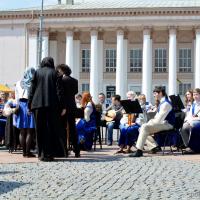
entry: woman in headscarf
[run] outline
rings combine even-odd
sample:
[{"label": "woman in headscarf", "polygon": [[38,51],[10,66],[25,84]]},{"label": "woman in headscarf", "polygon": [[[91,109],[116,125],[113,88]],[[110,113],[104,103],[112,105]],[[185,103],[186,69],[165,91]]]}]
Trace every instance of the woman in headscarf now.
[{"label": "woman in headscarf", "polygon": [[20,143],[23,149],[23,156],[26,157],[35,157],[35,155],[30,152],[32,145],[33,141],[34,129],[35,127],[33,115],[28,108],[28,96],[30,89],[32,79],[35,72],[35,68],[27,68],[21,81],[18,81],[16,85],[15,92],[16,100],[18,107],[18,111],[15,122],[16,122],[16,127],[21,130],[20,131],[20,135],[19,137]]},{"label": "woman in headscarf", "polygon": [[65,103],[62,84],[60,79],[57,75],[54,64],[54,60],[50,57],[45,57],[42,61],[39,69],[35,73],[34,77],[32,81],[31,88],[29,95],[29,108],[34,111],[34,115],[36,126],[36,133],[38,152],[38,157],[40,161],[52,161],[54,157],[67,156],[66,147],[65,129],[62,130],[61,120],[61,116],[65,115],[66,111],[65,107]]}]

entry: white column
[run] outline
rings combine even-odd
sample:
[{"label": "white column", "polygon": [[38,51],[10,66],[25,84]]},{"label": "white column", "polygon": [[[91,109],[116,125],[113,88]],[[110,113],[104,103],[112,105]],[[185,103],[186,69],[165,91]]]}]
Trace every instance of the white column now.
[{"label": "white column", "polygon": [[93,100],[96,104],[98,102],[99,82],[99,77],[98,79],[99,74],[98,63],[98,32],[96,30],[92,30],[91,33],[91,56],[90,73],[90,92],[93,98]]},{"label": "white column", "polygon": [[37,31],[31,31],[29,32],[28,47],[28,67],[32,67],[36,68],[38,67],[37,64],[38,48],[37,41],[38,43],[37,39],[38,41],[38,36]]},{"label": "white column", "polygon": [[75,71],[74,66],[74,50],[73,35],[73,31],[67,31],[66,34],[66,64],[71,68],[72,72],[72,77],[74,72]]},{"label": "white column", "polygon": [[78,80],[79,80],[80,68],[80,40],[74,40],[74,50],[73,55],[74,53],[73,68],[73,77],[77,79]]},{"label": "white column", "polygon": [[98,75],[99,81],[98,79],[99,83],[98,88],[98,93],[103,92],[103,67],[104,69],[103,62],[103,40],[98,40],[98,59],[97,57],[98,61],[98,67],[99,77]]},{"label": "white column", "polygon": [[146,98],[149,103],[151,101],[152,93],[152,45],[151,34],[151,30],[149,29],[144,29],[143,34],[143,61],[142,78],[142,93],[146,95]]},{"label": "white column", "polygon": [[42,59],[49,56],[49,33],[48,32],[44,32],[42,36]]},{"label": "white column", "polygon": [[200,29],[197,29],[196,32],[195,48],[195,62],[194,77],[194,88],[200,88]]},{"label": "white column", "polygon": [[122,30],[118,30],[117,33],[117,51],[116,76],[116,94],[118,94],[120,95],[122,99],[124,99],[126,98],[127,86],[127,40],[124,40],[124,33]]},{"label": "white column", "polygon": [[169,64],[168,81],[168,95],[172,95],[177,94],[177,74],[176,53],[177,49],[176,34],[176,29],[173,28],[169,30]]}]

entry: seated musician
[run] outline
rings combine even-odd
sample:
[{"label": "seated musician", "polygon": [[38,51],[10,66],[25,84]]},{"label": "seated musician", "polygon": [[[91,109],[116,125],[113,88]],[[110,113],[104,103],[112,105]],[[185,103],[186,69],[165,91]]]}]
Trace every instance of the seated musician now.
[{"label": "seated musician", "polygon": [[114,95],[112,98],[112,105],[110,105],[107,109],[107,113],[105,118],[107,122],[108,134],[108,139],[107,137],[108,145],[108,146],[112,146],[113,138],[113,131],[114,127],[119,127],[120,121],[122,117],[122,109],[123,109],[120,102],[121,98],[120,95]]},{"label": "seated musician", "polygon": [[182,126],[181,134],[185,147],[187,147],[188,146],[191,134],[191,129],[197,125],[200,124],[200,89],[198,88],[197,88],[193,90],[193,95],[194,101],[190,108],[190,110],[184,121],[183,128]]},{"label": "seated musician", "polygon": [[81,150],[91,150],[93,143],[93,128],[96,128],[96,111],[95,106],[92,100],[92,98],[89,92],[84,92],[82,98],[82,100],[81,105],[84,110],[84,118],[77,121],[76,127],[78,135],[78,141]]},{"label": "seated musician", "polygon": [[101,107],[101,120],[100,125],[105,127],[106,125],[105,116],[107,112],[107,109],[110,105],[110,103],[106,98],[104,93],[99,93],[98,99],[99,99],[98,105],[102,106]]},{"label": "seated musician", "polygon": [[[120,132],[121,132],[119,140],[119,145],[120,149],[115,153],[132,153],[131,147],[133,146],[133,145],[137,140],[139,133],[139,129],[141,125],[147,122],[147,118],[146,113],[149,109],[149,103],[146,102],[146,98],[144,94],[140,94],[138,98],[140,105],[143,111],[143,113],[138,114],[140,115],[132,114],[128,116],[128,114],[124,114],[123,117],[120,122]],[[124,152],[124,147],[125,149],[127,146],[127,148]]]},{"label": "seated musician", "polygon": [[130,157],[139,157],[143,156],[143,151],[145,142],[153,154],[157,152],[160,151],[160,148],[155,141],[152,136],[156,133],[161,132],[159,131],[164,131],[173,129],[175,122],[175,114],[172,108],[171,102],[170,102],[166,93],[164,87],[160,86],[155,88],[154,92],[154,96],[161,101],[160,102],[160,103],[156,114],[154,118],[150,120],[146,123],[141,126],[139,133],[138,139],[136,144],[137,150],[135,153],[130,155]]}]

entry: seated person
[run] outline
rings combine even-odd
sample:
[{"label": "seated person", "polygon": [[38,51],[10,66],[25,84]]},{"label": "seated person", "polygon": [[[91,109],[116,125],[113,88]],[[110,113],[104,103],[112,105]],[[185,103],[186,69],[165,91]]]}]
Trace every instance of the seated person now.
[{"label": "seated person", "polygon": [[110,106],[110,102],[106,99],[104,93],[100,93],[98,97],[99,100],[98,105],[101,106],[101,124],[99,125],[104,126],[106,126],[105,116],[107,112],[107,108]]},{"label": "seated person", "polygon": [[6,118],[7,117],[3,116],[3,113],[4,107],[7,101],[8,95],[7,93],[1,92],[0,93],[0,146],[3,146],[5,142],[5,130],[6,122]]},{"label": "seated person", "polygon": [[92,100],[92,98],[89,92],[84,92],[86,93],[83,93],[81,105],[84,110],[84,118],[77,121],[76,127],[78,135],[78,141],[81,150],[90,150],[92,149],[93,141],[93,131],[95,127],[96,129],[96,111],[95,106]]},{"label": "seated person", "polygon": [[[128,114],[124,114],[123,117],[120,122],[120,132],[121,132],[119,140],[119,144],[120,148],[116,153],[132,153],[131,148],[133,145],[137,140],[139,133],[139,129],[141,125],[147,122],[147,118],[146,113],[149,107],[149,103],[146,103],[146,98],[144,94],[140,94],[138,98],[140,105],[143,111],[143,113],[138,114],[140,115],[135,114],[131,114],[131,118],[132,119],[128,119]],[[127,147],[127,150],[124,151],[124,148]],[[131,121],[131,124],[128,123],[130,123]],[[128,121],[130,120],[130,122]]]},{"label": "seated person", "polygon": [[194,101],[191,107],[190,106],[190,110],[185,119],[184,122],[181,132],[181,136],[183,140],[185,147],[187,147],[189,143],[191,135],[191,129],[197,125],[200,124],[200,89],[198,88],[193,90],[193,95]]},{"label": "seated person", "polygon": [[136,99],[136,93],[133,91],[128,91],[126,95],[128,100],[131,100],[132,101]]},{"label": "seated person", "polygon": [[109,106],[106,111],[107,111],[107,113],[105,119],[107,121],[108,135],[107,142],[108,140],[108,146],[112,146],[113,138],[113,131],[114,127],[119,127],[120,121],[122,117],[122,109],[123,109],[120,102],[121,98],[120,95],[114,95],[112,98],[112,105]]},{"label": "seated person", "polygon": [[155,117],[142,125],[139,132],[139,136],[136,144],[137,150],[135,153],[130,155],[130,157],[139,157],[143,156],[143,149],[146,142],[147,145],[153,154],[157,152],[160,151],[160,148],[155,141],[152,136],[153,135],[161,131],[172,130],[175,124],[175,114],[172,108],[172,105],[168,98],[168,97],[165,91],[164,87],[160,86],[155,88],[154,92],[154,96],[161,101],[160,102],[156,115],[155,116]]},{"label": "seated person", "polygon": [[81,94],[77,94],[75,97],[75,100],[77,108],[80,108],[81,106],[82,95]]},{"label": "seated person", "polygon": [[193,97],[193,91],[192,90],[188,90],[185,95],[185,109],[183,109],[183,113],[184,111],[186,115],[187,116],[190,111],[191,106],[192,106],[194,100]]}]

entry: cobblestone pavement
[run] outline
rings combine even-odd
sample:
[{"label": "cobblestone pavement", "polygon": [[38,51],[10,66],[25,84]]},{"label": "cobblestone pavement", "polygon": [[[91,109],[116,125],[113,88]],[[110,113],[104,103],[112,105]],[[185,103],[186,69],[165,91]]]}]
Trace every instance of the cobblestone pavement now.
[{"label": "cobblestone pavement", "polygon": [[103,156],[100,158],[89,158],[60,160],[56,162],[46,163],[41,162],[10,164],[0,164],[0,200],[4,200],[8,199],[13,200],[17,199],[24,200],[52,200],[50,199],[60,200],[64,199],[69,200],[114,200],[112,199],[121,200],[125,199],[130,200],[144,200],[148,199],[155,200],[175,200],[200,199],[200,162],[195,162],[165,158],[157,156],[153,157],[133,158],[129,158],[125,156]]}]

